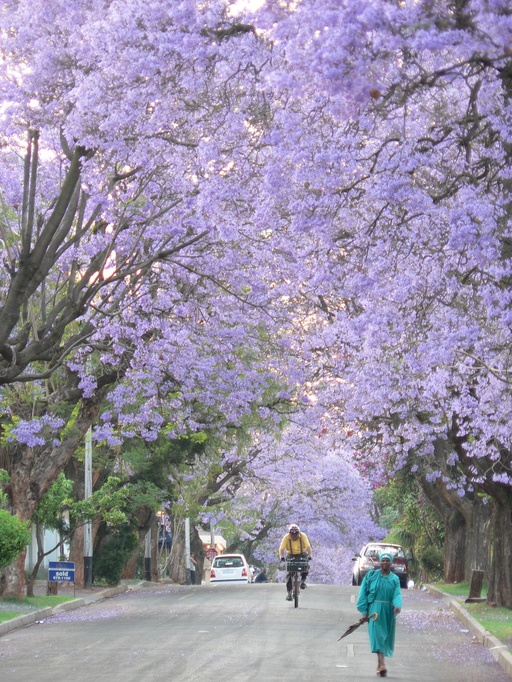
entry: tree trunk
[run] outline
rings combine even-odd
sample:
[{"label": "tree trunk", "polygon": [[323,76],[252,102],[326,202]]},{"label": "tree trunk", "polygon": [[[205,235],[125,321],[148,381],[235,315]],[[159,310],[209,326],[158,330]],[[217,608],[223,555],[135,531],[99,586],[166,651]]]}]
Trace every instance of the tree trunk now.
[{"label": "tree trunk", "polygon": [[465,575],[465,580],[470,580],[473,570],[483,571],[485,582],[489,577],[491,548],[491,522],[493,511],[493,504],[487,502],[479,496],[475,496],[470,502],[470,504],[465,503],[463,512],[466,520],[466,542]]},{"label": "tree trunk", "polygon": [[203,576],[204,562],[206,555],[198,530],[194,527],[191,527],[191,551],[194,555],[197,563],[195,571],[195,584],[201,584]]},{"label": "tree trunk", "polygon": [[[21,521],[30,521],[37,502],[37,493],[31,485],[30,472],[30,467],[34,459],[33,449],[25,447],[23,451],[25,456],[22,463],[19,458],[14,459],[10,473],[11,480],[9,488],[10,492],[10,512],[17,515]],[[4,598],[13,598],[24,599],[26,595],[27,576],[25,570],[26,549],[24,549],[14,562],[5,568],[0,579],[0,596]]]},{"label": "tree trunk", "polygon": [[451,496],[447,494],[446,488],[438,482],[430,482],[423,473],[417,472],[415,476],[423,491],[444,522],[444,581],[449,582],[458,582],[464,580],[466,540],[466,522],[464,516],[458,509],[453,507]]},{"label": "tree trunk", "polygon": [[444,579],[446,583],[463,582],[465,577],[466,524],[466,521],[463,515],[456,509],[451,509],[445,517],[444,565]]},{"label": "tree trunk", "polygon": [[[470,581],[473,570],[484,570],[485,579],[488,580],[490,560],[490,538],[491,518],[493,505],[486,503],[478,496],[460,498],[450,490],[446,490],[446,500],[448,504],[452,503],[452,508],[445,520],[445,554],[447,550],[446,544],[448,543],[449,561],[449,566],[445,565],[445,581],[450,582]],[[451,534],[461,534],[463,537],[446,537]],[[464,546],[460,546],[463,540]]]},{"label": "tree trunk", "polygon": [[[487,580],[490,558],[490,521],[493,505],[486,504],[482,498],[474,494],[461,497],[441,480],[430,482],[424,474],[419,471],[415,476],[424,492],[443,520],[445,533],[444,554],[444,578],[446,582],[455,582],[470,581],[472,569],[483,570]],[[447,443],[443,441],[435,441],[436,461],[440,469],[448,476],[446,469]]]},{"label": "tree trunk", "polygon": [[127,580],[135,579],[141,556],[144,557],[144,544],[146,531],[138,529],[138,541],[137,546],[123,568],[122,579]]},{"label": "tree trunk", "polygon": [[151,572],[153,581],[158,581],[158,520],[153,510],[148,507],[142,507],[136,512],[138,541],[137,545],[123,569],[122,579],[131,579],[135,578],[136,573],[140,558],[145,558],[145,539],[149,528],[151,528]]},{"label": "tree trunk", "polygon": [[[87,430],[95,421],[102,400],[112,382],[117,381],[122,374],[121,366],[117,371],[101,376],[101,387],[97,389],[93,398],[83,399],[81,390],[78,386],[78,376],[70,375],[70,383],[54,396],[55,403],[70,408],[80,404],[77,416],[74,420],[74,428],[68,430],[62,440],[56,446],[53,442],[32,448],[20,444],[14,444],[9,450],[8,457],[10,482],[8,491],[10,512],[17,515],[21,521],[31,521],[36,506],[52,485],[57,477],[64,469],[78,447],[82,444]],[[18,597],[25,594],[26,584],[26,574],[24,568],[26,550],[16,563],[17,567],[8,567],[0,582],[0,597]]]},{"label": "tree trunk", "polygon": [[494,506],[492,536],[493,550],[487,599],[488,603],[500,607],[512,609],[512,535],[511,531],[512,523],[512,492],[503,489],[502,493],[494,498]]},{"label": "tree trunk", "polygon": [[75,562],[75,586],[82,587],[84,586],[85,579],[84,570],[84,526],[80,525],[74,530],[70,543],[69,560]]},{"label": "tree trunk", "polygon": [[11,598],[24,599],[26,595],[25,593],[26,581],[25,564],[26,550],[24,550],[11,565],[4,569],[2,576],[0,578],[0,595],[4,598],[6,597]]},{"label": "tree trunk", "polygon": [[187,576],[185,562],[185,540],[184,533],[185,525],[183,519],[172,519],[170,524],[173,540],[170,562],[170,575],[172,582],[183,585],[187,583]]},{"label": "tree trunk", "polygon": [[34,597],[34,583],[40,566],[44,559],[44,537],[43,530],[40,523],[35,523],[35,533],[37,545],[37,559],[27,580],[27,587],[26,591],[28,597]]}]

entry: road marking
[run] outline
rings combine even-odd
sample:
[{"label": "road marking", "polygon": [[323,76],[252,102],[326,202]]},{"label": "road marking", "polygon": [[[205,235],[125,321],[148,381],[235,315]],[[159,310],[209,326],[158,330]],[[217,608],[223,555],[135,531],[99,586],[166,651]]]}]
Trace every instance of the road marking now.
[{"label": "road marking", "polygon": [[354,646],[353,644],[347,644],[347,656],[348,658],[352,658],[355,657]]}]

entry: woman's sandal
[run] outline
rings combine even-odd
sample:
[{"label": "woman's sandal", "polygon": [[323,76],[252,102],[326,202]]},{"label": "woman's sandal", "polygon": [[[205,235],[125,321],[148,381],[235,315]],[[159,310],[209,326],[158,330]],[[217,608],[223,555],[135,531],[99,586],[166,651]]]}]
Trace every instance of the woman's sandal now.
[{"label": "woman's sandal", "polygon": [[387,675],[387,669],[383,668],[385,669],[381,669],[379,673],[380,677],[386,677]]}]

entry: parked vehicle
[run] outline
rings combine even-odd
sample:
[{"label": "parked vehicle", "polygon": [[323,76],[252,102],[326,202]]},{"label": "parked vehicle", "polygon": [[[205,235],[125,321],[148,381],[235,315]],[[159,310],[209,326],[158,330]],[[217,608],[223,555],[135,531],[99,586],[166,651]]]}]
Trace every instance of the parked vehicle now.
[{"label": "parked vehicle", "polygon": [[252,579],[252,572],[248,563],[244,555],[240,554],[222,554],[214,557],[210,572],[210,583],[231,582],[250,583]]},{"label": "parked vehicle", "polygon": [[353,585],[360,585],[365,575],[370,571],[374,569],[380,568],[380,555],[385,552],[390,554],[393,558],[391,569],[398,577],[402,588],[407,588],[409,577],[408,561],[405,553],[403,549],[400,545],[385,543],[376,543],[372,542],[367,544],[363,547],[358,555],[353,557],[354,565],[353,569],[352,582]]}]

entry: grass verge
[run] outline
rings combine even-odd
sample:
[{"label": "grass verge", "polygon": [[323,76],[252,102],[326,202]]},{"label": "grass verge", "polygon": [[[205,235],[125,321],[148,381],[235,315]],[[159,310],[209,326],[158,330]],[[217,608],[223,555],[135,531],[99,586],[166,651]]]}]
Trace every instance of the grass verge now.
[{"label": "grass verge", "polygon": [[[434,586],[446,593],[455,596],[462,596],[466,598],[468,597],[470,587],[469,582],[465,582],[455,583],[438,583],[434,584]],[[482,597],[485,597],[487,594],[487,586],[485,583],[482,587]]]},{"label": "grass verge", "polygon": [[467,611],[487,630],[510,648],[512,647],[512,610],[499,607],[493,607],[489,606],[485,603],[475,603],[473,604],[463,604]]},{"label": "grass verge", "polygon": [[[487,630],[501,641],[512,650],[512,610],[501,607],[492,607],[483,602],[481,603],[469,603],[467,604],[462,601],[464,607],[472,617],[476,620]],[[439,589],[446,594],[457,597],[463,597],[467,598],[469,593],[469,583],[466,582],[452,584],[440,583],[434,585]],[[487,592],[487,585],[483,585],[482,596],[486,596]]]},{"label": "grass verge", "polygon": [[4,622],[19,616],[23,615],[48,607],[54,607],[62,603],[73,600],[74,597],[54,595],[52,596],[41,596],[27,597],[22,600],[12,598],[4,599],[0,599],[0,622]]}]

